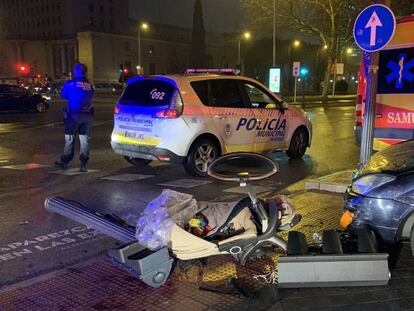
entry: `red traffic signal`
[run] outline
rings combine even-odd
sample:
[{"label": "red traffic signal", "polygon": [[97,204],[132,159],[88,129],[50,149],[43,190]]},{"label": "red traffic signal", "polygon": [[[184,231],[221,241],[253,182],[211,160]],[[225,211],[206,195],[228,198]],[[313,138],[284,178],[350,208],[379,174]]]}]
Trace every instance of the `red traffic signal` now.
[{"label": "red traffic signal", "polygon": [[29,73],[30,69],[30,67],[26,65],[22,64],[20,64],[16,66],[18,70],[21,74],[25,74]]}]

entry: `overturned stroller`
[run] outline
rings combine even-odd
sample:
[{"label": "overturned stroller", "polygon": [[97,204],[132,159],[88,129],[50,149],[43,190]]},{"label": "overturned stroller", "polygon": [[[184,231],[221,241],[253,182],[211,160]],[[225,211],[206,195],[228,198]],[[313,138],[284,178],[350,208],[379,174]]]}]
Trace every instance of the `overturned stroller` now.
[{"label": "overturned stroller", "polygon": [[170,255],[181,260],[189,260],[223,254],[230,254],[242,265],[261,254],[263,249],[276,248],[286,252],[287,244],[276,232],[291,229],[301,218],[287,198],[282,196],[263,199],[258,199],[249,182],[269,177],[278,172],[278,166],[273,160],[260,154],[248,153],[234,153],[223,156],[212,163],[209,168],[209,176],[220,180],[237,182],[244,188],[249,196],[237,202],[225,203],[198,202],[190,195],[166,189],[161,195],[149,203],[134,227],[127,224],[121,219],[113,216],[99,214],[89,210],[81,204],[58,197],[46,198],[45,208],[50,212],[59,214],[93,228],[126,244],[109,252],[109,258],[121,268],[153,287],[159,287],[165,283],[171,271],[173,259]]}]

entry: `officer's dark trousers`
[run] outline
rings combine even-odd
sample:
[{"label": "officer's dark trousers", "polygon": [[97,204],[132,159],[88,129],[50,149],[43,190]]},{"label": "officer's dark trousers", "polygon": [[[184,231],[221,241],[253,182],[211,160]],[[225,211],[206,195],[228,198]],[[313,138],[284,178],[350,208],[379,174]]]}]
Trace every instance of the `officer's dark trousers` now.
[{"label": "officer's dark trousers", "polygon": [[65,144],[64,151],[61,157],[61,161],[64,163],[68,163],[73,159],[74,155],[75,143],[76,135],[80,136],[79,137],[80,145],[80,155],[79,157],[81,164],[86,164],[89,159],[89,149],[91,130],[92,123],[93,117],[91,113],[68,113],[64,121],[65,127]]}]

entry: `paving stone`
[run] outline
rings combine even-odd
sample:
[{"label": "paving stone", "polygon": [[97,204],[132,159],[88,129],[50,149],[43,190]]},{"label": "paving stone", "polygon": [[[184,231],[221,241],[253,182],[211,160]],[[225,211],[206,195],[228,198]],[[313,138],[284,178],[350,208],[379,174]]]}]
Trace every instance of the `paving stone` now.
[{"label": "paving stone", "polygon": [[291,299],[286,299],[282,301],[283,306],[285,311],[291,311],[308,310],[308,301],[304,298],[293,298]]},{"label": "paving stone", "polygon": [[299,291],[298,289],[279,289],[279,292],[287,294],[285,299],[296,298],[301,298],[303,297]]},{"label": "paving stone", "polygon": [[384,289],[372,291],[370,291],[373,296],[379,301],[396,299],[402,298],[401,297],[397,292],[396,290],[389,288],[388,289]]},{"label": "paving stone", "polygon": [[361,305],[352,304],[354,305],[339,306],[335,307],[335,310],[338,311],[362,311],[361,309]]},{"label": "paving stone", "polygon": [[306,298],[307,302],[308,300],[308,308],[312,310],[320,308],[324,308],[332,306],[331,305],[330,299],[326,296],[317,296],[313,297]]},{"label": "paving stone", "polygon": [[363,293],[353,294],[351,296],[355,303],[361,303],[376,302],[377,300],[371,292],[361,292]]},{"label": "paving stone", "polygon": [[401,288],[403,289],[398,289],[397,291],[399,295],[403,298],[413,298],[414,296],[414,288]]},{"label": "paving stone", "polygon": [[350,305],[354,303],[353,297],[352,297],[348,295],[331,295],[333,296],[328,296],[329,302],[330,300],[330,305],[335,306],[337,306]]},{"label": "paving stone", "polygon": [[366,288],[361,286],[362,287],[355,286],[357,287],[344,287],[345,290],[347,294],[357,294],[365,292],[367,292],[367,289]]},{"label": "paving stone", "polygon": [[406,311],[410,310],[410,311],[414,310],[414,305],[409,303],[408,301],[400,299],[401,300],[389,301],[385,301],[381,303],[387,311]]},{"label": "paving stone", "polygon": [[267,309],[266,311],[283,311],[285,310],[281,302],[280,302],[276,304]]},{"label": "paving stone", "polygon": [[414,287],[414,277],[407,277],[409,278],[404,277],[403,279],[406,281],[409,286],[410,287]]},{"label": "paving stone", "polygon": [[299,291],[303,297],[313,297],[320,296],[324,295],[324,293],[321,288],[300,288]]},{"label": "paving stone", "polygon": [[359,310],[364,311],[387,311],[387,310],[383,304],[378,302],[376,303],[372,303],[361,305],[360,304],[361,309]]},{"label": "paving stone", "polygon": [[406,288],[410,287],[408,282],[404,279],[403,278],[400,278],[396,279],[391,279],[388,284],[390,287],[395,289]]},{"label": "paving stone", "polygon": [[326,295],[330,296],[331,295],[343,295],[347,294],[347,293],[343,287],[333,287],[329,288],[329,287],[327,288],[322,288],[322,289],[325,294]]}]

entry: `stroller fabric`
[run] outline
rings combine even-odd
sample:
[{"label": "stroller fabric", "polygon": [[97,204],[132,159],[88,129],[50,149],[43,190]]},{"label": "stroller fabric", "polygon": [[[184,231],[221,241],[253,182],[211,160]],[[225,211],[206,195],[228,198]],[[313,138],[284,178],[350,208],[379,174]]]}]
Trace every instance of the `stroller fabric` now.
[{"label": "stroller fabric", "polygon": [[[178,192],[168,189],[164,189],[160,196],[149,202],[137,222],[136,229],[136,237],[139,243],[152,250],[157,249],[164,246],[168,246],[171,239],[171,233],[175,224],[181,228],[185,228],[186,224],[198,213],[202,213],[206,218],[211,229],[207,236],[213,236],[218,230],[222,230],[229,222],[236,220],[235,229],[237,229],[244,224],[250,228],[256,225],[250,220],[251,216],[250,210],[245,207],[236,211],[235,207],[238,202],[231,202],[227,203],[219,202],[215,203],[207,202],[197,202],[192,195]],[[249,212],[243,212],[243,222],[237,221],[236,217],[244,208]]]}]

